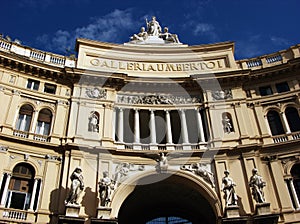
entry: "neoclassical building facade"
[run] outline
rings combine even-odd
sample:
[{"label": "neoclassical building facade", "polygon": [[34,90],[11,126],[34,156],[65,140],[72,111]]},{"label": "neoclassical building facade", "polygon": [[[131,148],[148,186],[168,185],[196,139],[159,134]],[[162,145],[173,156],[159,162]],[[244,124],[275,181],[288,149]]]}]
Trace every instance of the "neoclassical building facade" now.
[{"label": "neoclassical building facade", "polygon": [[0,39],[0,223],[178,223],[272,223],[300,223],[300,125],[299,110],[300,44],[272,54],[244,60],[234,60],[234,43],[229,42],[192,46],[180,43],[178,36],[162,29],[156,19],[152,19],[141,32],[132,36],[128,43],[116,44],[77,38],[76,45],[77,57],[67,57],[31,48],[5,38]]}]

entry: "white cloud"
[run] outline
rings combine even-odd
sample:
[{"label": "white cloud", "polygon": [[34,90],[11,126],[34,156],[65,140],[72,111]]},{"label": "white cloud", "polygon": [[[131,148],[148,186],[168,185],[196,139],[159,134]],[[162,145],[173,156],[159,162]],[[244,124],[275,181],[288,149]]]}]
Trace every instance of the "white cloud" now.
[{"label": "white cloud", "polygon": [[194,30],[193,31],[194,35],[197,35],[195,36],[206,34],[214,31],[214,26],[212,24],[204,23],[200,23],[196,25]]},{"label": "white cloud", "polygon": [[270,38],[272,42],[274,45],[283,46],[290,45],[290,41],[284,38],[273,36]]},{"label": "white cloud", "polygon": [[124,33],[127,33],[128,31],[135,30],[137,26],[137,22],[133,18],[132,14],[131,9],[123,10],[119,10],[117,9],[112,12],[102,17],[92,18],[92,22],[83,27],[79,27],[71,31],[61,30],[56,31],[53,36],[45,35],[47,34],[42,35],[37,38],[37,42],[44,45],[47,49],[47,50],[64,52],[66,48],[73,48],[76,38],[85,38],[95,40],[111,42],[119,42],[123,40],[129,40],[129,36],[124,38]]}]

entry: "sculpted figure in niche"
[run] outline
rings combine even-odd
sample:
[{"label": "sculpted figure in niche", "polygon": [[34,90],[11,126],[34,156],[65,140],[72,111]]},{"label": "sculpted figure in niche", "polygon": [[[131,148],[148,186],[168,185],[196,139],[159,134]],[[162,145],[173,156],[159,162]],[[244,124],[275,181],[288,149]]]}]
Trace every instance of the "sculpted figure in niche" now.
[{"label": "sculpted figure in niche", "polygon": [[110,196],[111,196],[111,192],[114,188],[112,180],[108,177],[108,173],[109,172],[105,171],[103,173],[103,178],[100,179],[99,185],[100,203],[101,206],[107,206],[110,201],[111,201]]},{"label": "sculpted figure in niche", "polygon": [[259,174],[258,176],[258,171],[255,167],[252,171],[252,175],[249,182],[249,186],[251,187],[252,193],[254,200],[258,203],[264,203],[265,201],[263,189],[266,185],[266,183],[262,178]]},{"label": "sculpted figure in niche", "polygon": [[141,27],[141,29],[139,33],[137,34],[135,34],[129,39],[134,40],[143,41],[147,39],[148,35],[149,34],[145,31],[145,27]]},{"label": "sculpted figure in niche", "polygon": [[227,114],[226,113],[223,117],[222,121],[223,127],[225,133],[231,133],[233,130],[233,128],[231,120]]},{"label": "sculpted figure in niche", "polygon": [[225,195],[224,195],[226,206],[237,205],[237,201],[238,199],[234,188],[236,185],[232,178],[229,177],[229,171],[227,170],[224,171],[225,176],[222,180],[221,190],[223,191]]},{"label": "sculpted figure in niche", "polygon": [[68,204],[79,205],[77,201],[80,194],[84,188],[83,176],[82,175],[82,170],[80,167],[76,167],[76,168],[71,175],[70,179],[72,180],[70,191],[66,200],[65,199],[65,204],[68,205]]},{"label": "sculpted figure in niche", "polygon": [[160,34],[162,30],[160,25],[157,20],[156,22],[156,17],[154,16],[152,16],[152,20],[148,22],[147,18],[146,20],[147,28],[147,33],[151,36],[159,36],[159,34]]},{"label": "sculpted figure in niche", "polygon": [[164,33],[163,33],[159,36],[164,40],[176,43],[179,43],[179,40],[177,35],[176,34],[172,34],[170,32],[169,34],[168,27],[164,27]]},{"label": "sculpted figure in niche", "polygon": [[89,118],[88,131],[93,132],[98,132],[99,130],[99,119],[98,115],[94,112],[90,114]]}]

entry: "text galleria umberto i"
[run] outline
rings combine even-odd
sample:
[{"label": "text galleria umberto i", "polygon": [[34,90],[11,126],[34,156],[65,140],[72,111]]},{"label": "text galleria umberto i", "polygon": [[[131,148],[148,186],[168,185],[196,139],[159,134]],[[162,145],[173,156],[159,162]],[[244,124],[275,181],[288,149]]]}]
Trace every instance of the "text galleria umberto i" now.
[{"label": "text galleria umberto i", "polygon": [[179,37],[160,25],[154,16],[125,44],[115,44],[77,38],[76,47],[77,57],[67,57],[30,48],[8,38],[0,37],[0,223],[47,223],[74,224],[104,223],[137,224],[168,223],[219,224],[223,223],[250,224],[300,223],[300,120],[299,116],[300,100],[300,44],[272,54],[244,60],[234,60],[234,43],[229,42],[192,46],[181,43]]}]

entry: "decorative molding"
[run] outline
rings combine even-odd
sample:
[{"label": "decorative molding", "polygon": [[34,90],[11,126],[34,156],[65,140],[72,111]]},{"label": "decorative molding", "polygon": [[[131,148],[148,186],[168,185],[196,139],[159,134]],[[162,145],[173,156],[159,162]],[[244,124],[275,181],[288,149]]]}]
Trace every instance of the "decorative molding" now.
[{"label": "decorative molding", "polygon": [[86,96],[90,98],[102,99],[106,99],[107,97],[107,90],[103,89],[95,88],[86,88]]},{"label": "decorative molding", "polygon": [[60,156],[55,156],[47,154],[45,157],[45,158],[49,160],[53,160],[62,161],[62,157]]},{"label": "decorative molding", "polygon": [[232,99],[232,94],[231,89],[227,89],[229,90],[220,90],[214,91],[212,92],[212,96],[214,100],[221,100]]},{"label": "decorative molding", "polygon": [[167,95],[162,94],[158,95],[118,95],[117,100],[118,103],[129,104],[139,104],[156,105],[167,104],[165,105],[182,104],[192,104],[201,103],[201,101],[199,97],[193,96],[189,97],[181,96]]},{"label": "decorative molding", "polygon": [[6,146],[0,145],[0,151],[7,151],[8,149],[8,147]]}]

